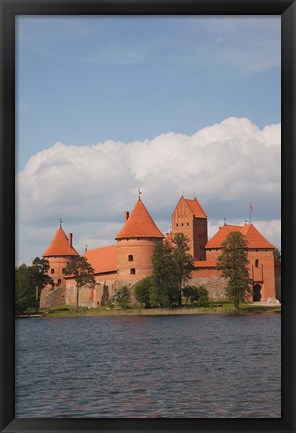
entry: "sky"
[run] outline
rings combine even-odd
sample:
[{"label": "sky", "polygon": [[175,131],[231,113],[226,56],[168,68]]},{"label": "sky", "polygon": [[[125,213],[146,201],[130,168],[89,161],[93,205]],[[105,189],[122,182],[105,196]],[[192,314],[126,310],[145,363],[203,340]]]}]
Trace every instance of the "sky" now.
[{"label": "sky", "polygon": [[73,17],[19,16],[16,22],[16,214],[17,244],[16,263],[30,263],[37,256],[41,256],[56,233],[61,217],[65,233],[74,232],[73,244],[81,254],[87,244],[89,249],[115,243],[114,238],[123,226],[123,211],[132,209],[138,198],[138,188],[142,191],[141,198],[155,221],[164,234],[171,229],[171,216],[181,195],[190,198],[197,197],[208,215],[209,239],[225,220],[230,224],[242,224],[250,218],[249,202],[253,205],[252,221],[265,237],[280,249],[280,159],[281,155],[280,80],[280,16],[225,17],[189,16],[168,17],[90,16]]}]

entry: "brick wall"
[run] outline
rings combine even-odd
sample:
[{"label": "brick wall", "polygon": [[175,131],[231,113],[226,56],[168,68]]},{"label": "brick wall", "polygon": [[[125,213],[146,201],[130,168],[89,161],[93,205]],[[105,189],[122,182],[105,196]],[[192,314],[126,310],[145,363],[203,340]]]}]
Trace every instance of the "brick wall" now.
[{"label": "brick wall", "polygon": [[[65,279],[65,275],[63,271],[66,267],[68,263],[69,263],[73,260],[73,256],[62,256],[60,257],[49,257],[47,258],[49,262],[50,267],[48,273],[48,274],[54,281],[55,286],[62,287],[60,288],[65,288],[66,286]],[[60,279],[60,284],[59,282]]]},{"label": "brick wall", "polygon": [[135,282],[152,274],[152,262],[151,260],[157,243],[162,241],[161,239],[153,238],[139,238],[133,239],[123,239],[117,241],[117,256],[118,278],[121,280],[127,280],[133,282]]},{"label": "brick wall", "polygon": [[189,249],[189,253],[197,260],[206,260],[205,246],[207,242],[208,237],[207,232],[207,219],[203,218],[197,218],[194,216],[185,199],[181,198],[172,216],[172,232],[173,236],[177,233],[183,233],[189,240],[188,245]]}]

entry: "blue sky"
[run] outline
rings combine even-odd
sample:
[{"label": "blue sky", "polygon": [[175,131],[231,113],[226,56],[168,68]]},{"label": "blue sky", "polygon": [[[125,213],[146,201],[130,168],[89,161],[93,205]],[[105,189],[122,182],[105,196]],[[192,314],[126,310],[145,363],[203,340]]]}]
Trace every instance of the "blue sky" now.
[{"label": "blue sky", "polygon": [[17,24],[17,98],[19,112],[17,125],[18,141],[18,167],[23,168],[29,157],[37,151],[59,140],[70,144],[85,145],[108,139],[127,141],[150,139],[161,133],[171,131],[190,134],[202,127],[221,121],[230,116],[247,117],[261,127],[267,124],[280,122],[280,17],[223,18],[183,17],[38,17],[18,17]]},{"label": "blue sky", "polygon": [[[142,187],[144,201],[163,230],[169,229],[169,220],[180,194],[196,195],[207,209],[213,228],[225,217],[236,223],[248,215],[248,202],[253,202],[257,220],[271,241],[280,245],[280,164],[280,129],[280,17],[152,17],[104,16],[59,17],[19,16],[16,23],[16,63],[17,169],[21,182],[18,188],[19,202],[30,191],[26,202],[31,211],[18,204],[18,220],[20,261],[27,261],[42,253],[55,232],[57,222],[61,216],[72,231],[77,232],[77,243],[98,246],[112,242],[124,207],[132,207],[137,197],[137,188]],[[193,141],[197,147],[191,162],[199,153],[206,161],[196,160],[191,172],[185,168],[191,166],[190,159],[184,161],[173,189],[168,168],[182,160],[181,149],[191,148]],[[76,196],[70,185],[75,183],[72,174],[86,183],[90,179],[98,187]],[[81,194],[90,199],[86,204],[84,222],[79,211],[82,202]],[[123,175],[119,178],[101,175],[114,168]],[[160,150],[163,165],[154,170],[157,161],[156,154]],[[219,160],[207,150],[203,153],[206,144],[213,146]],[[167,191],[167,201],[157,189],[156,182]],[[93,154],[102,156],[92,168]],[[150,144],[154,156],[143,149]],[[233,169],[241,157],[240,171]],[[38,189],[43,185],[46,201]],[[227,163],[238,152],[230,167]],[[104,192],[114,197],[107,201]],[[72,164],[74,169],[70,172],[65,168]],[[115,225],[106,229],[106,221]],[[232,197],[226,196],[235,186]],[[220,154],[219,141],[225,152]],[[117,152],[123,152],[116,162]],[[259,181],[258,187],[253,184],[254,179]],[[221,181],[214,177],[217,171]]]}]

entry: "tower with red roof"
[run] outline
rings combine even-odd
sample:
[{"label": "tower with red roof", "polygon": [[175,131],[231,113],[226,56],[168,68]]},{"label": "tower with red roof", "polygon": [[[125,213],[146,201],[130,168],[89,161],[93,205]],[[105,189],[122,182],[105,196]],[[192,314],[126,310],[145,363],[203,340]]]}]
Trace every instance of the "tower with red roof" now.
[{"label": "tower with red roof", "polygon": [[151,260],[156,244],[163,241],[164,236],[156,225],[140,198],[129,216],[129,212],[125,212],[125,225],[115,238],[117,242],[117,265],[118,279],[126,281],[135,281],[146,277],[152,274],[152,262]]},{"label": "tower with red roof", "polygon": [[75,249],[72,244],[73,235],[70,232],[67,238],[66,234],[61,226],[60,226],[57,231],[49,246],[43,254],[43,255],[49,262],[50,267],[49,270],[49,276],[53,279],[55,287],[60,287],[58,288],[64,289],[66,284],[65,281],[65,269],[68,263],[72,261],[74,257],[79,255]]},{"label": "tower with red roof", "polygon": [[208,240],[207,227],[207,216],[197,198],[191,199],[186,199],[182,195],[172,215],[172,234],[179,233],[183,233],[189,240],[188,245],[190,249],[190,254],[197,260],[206,260],[205,246]]}]

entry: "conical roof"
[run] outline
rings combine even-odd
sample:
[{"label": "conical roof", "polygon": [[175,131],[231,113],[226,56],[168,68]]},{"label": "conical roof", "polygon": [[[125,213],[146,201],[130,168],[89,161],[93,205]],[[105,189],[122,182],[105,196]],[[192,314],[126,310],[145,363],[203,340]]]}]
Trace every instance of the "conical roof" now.
[{"label": "conical roof", "polygon": [[53,239],[46,251],[43,253],[43,257],[58,256],[77,256],[79,255],[77,251],[72,247],[74,246],[70,246],[69,240],[61,226],[56,233],[56,234]]},{"label": "conical roof", "polygon": [[140,198],[138,200],[130,216],[122,229],[115,238],[116,240],[126,238],[150,237],[153,238],[164,238],[164,236],[158,228]]}]

